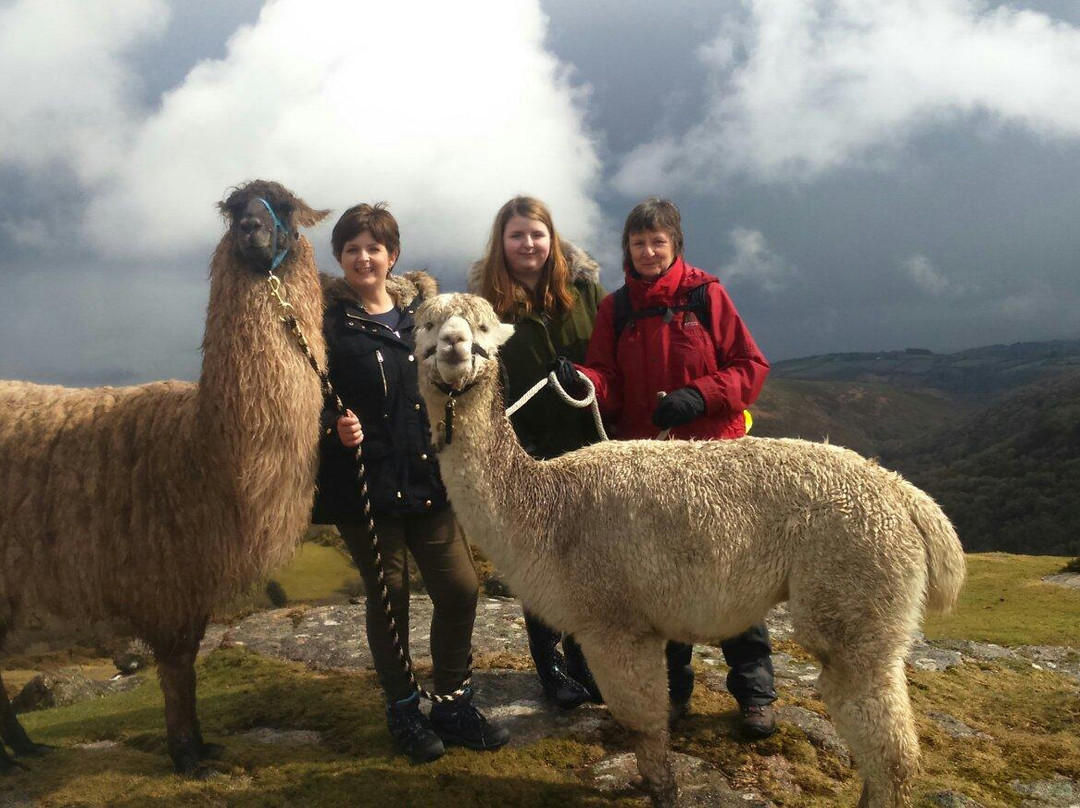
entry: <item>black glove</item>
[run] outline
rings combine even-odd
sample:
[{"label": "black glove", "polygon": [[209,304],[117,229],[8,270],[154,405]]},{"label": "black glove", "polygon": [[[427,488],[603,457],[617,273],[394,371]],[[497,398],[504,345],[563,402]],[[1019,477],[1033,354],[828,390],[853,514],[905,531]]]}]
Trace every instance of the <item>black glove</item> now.
[{"label": "black glove", "polygon": [[706,404],[699,391],[691,387],[685,387],[673,391],[661,398],[652,416],[652,421],[655,426],[662,429],[684,425],[706,414]]},{"label": "black glove", "polygon": [[550,368],[555,373],[557,381],[566,393],[573,398],[579,400],[585,399],[588,394],[588,389],[583,379],[574,365],[569,359],[560,356],[555,359]]}]

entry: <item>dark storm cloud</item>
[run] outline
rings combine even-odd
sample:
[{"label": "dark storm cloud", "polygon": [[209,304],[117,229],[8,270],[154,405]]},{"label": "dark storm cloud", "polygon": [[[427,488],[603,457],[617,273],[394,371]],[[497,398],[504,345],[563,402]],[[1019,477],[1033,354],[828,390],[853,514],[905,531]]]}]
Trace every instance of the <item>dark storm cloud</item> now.
[{"label": "dark storm cloud", "polygon": [[[726,280],[758,339],[775,359],[826,351],[922,346],[944,351],[988,343],[1080,335],[1080,228],[1075,227],[1080,207],[1075,189],[1080,181],[1080,124],[1069,104],[1067,53],[1079,39],[1080,9],[1071,3],[1035,2],[1005,6],[953,2],[937,5],[988,61],[1016,58],[1042,42],[1059,46],[1035,64],[1005,65],[1017,76],[1031,70],[1031,93],[1014,84],[981,101],[985,112],[949,112],[968,81],[976,87],[988,81],[978,60],[959,66],[951,95],[931,86],[923,96],[853,99],[851,104],[915,110],[925,103],[943,111],[910,121],[898,119],[897,137],[867,146],[876,124],[862,112],[824,122],[834,131],[802,142],[762,129],[761,143],[749,142],[742,163],[730,164],[733,152],[718,152],[687,175],[679,150],[680,136],[697,128],[697,139],[683,144],[694,161],[716,142],[727,119],[715,120],[716,132],[700,128],[711,104],[738,90],[720,79],[758,59],[747,25],[766,6],[749,2],[729,17],[733,4],[683,3],[668,11],[581,8],[550,0],[554,50],[576,66],[593,87],[593,109],[607,138],[608,175],[617,181],[603,197],[604,209],[615,228],[637,199],[652,192],[672,195],[683,209],[688,258]],[[810,3],[780,3],[767,6],[797,34],[803,26],[819,26],[818,63],[829,65],[828,14],[841,3],[811,11]],[[769,161],[786,150],[803,155],[790,171]],[[1063,97],[1057,103],[1044,93],[1060,65]],[[891,67],[886,63],[866,80],[889,90]],[[713,53],[719,36],[736,44],[720,58]],[[898,58],[926,44],[913,41],[899,44]],[[753,113],[764,127],[772,110],[766,104]],[[856,39],[842,46],[856,53],[869,47]],[[867,147],[860,153],[846,152],[848,139]],[[650,142],[667,157],[660,159],[641,144]],[[608,284],[618,283],[618,272],[607,272]],[[811,59],[797,69],[816,70]],[[725,72],[714,65],[727,59]]]}]

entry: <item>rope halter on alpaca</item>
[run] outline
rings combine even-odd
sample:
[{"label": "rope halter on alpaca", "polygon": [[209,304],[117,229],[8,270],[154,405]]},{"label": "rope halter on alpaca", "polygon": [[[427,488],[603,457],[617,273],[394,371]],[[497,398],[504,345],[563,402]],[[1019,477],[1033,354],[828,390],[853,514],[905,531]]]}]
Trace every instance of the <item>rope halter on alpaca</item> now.
[{"label": "rope halter on alpaca", "polygon": [[572,396],[563,388],[554,371],[550,371],[548,375],[537,382],[506,410],[506,417],[510,417],[536,395],[546,386],[550,384],[561,400],[572,407],[579,408],[590,407],[594,422],[598,435],[603,442],[609,439],[602,421],[595,393],[595,388],[591,380],[585,375],[578,372],[578,377],[585,385],[587,393],[585,399],[577,399]]},{"label": "rope halter on alpaca", "polygon": [[[408,678],[411,688],[423,698],[436,703],[449,703],[461,698],[467,694],[471,684],[472,658],[470,653],[467,673],[459,688],[447,695],[435,694],[422,688],[416,678],[407,648],[403,645],[394,615],[382,559],[381,544],[376,530],[367,483],[361,443],[354,448],[357,467],[357,478],[364,514],[367,519],[374,565],[380,590],[380,599],[387,625],[401,668]],[[267,274],[267,279],[272,295],[281,310],[281,319],[295,339],[302,352],[320,380],[324,397],[331,399],[339,416],[347,414],[344,403],[334,390],[327,371],[320,367],[296,318],[291,312],[293,307],[286,299],[282,282],[274,273],[289,251],[289,244],[279,253],[277,249],[277,234],[279,227],[289,241],[289,230],[282,224],[267,201],[260,198],[273,218],[275,225],[274,251],[275,255]]]}]

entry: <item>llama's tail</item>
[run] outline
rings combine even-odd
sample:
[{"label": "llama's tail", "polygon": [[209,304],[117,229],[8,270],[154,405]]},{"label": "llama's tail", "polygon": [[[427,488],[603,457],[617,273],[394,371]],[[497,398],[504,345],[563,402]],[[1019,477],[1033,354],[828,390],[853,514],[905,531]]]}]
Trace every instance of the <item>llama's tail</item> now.
[{"label": "llama's tail", "polygon": [[931,612],[948,612],[954,608],[966,576],[966,564],[962,546],[951,522],[932,498],[920,490],[914,488],[913,495],[909,500],[909,514],[921,534],[926,553],[928,573],[926,605]]}]

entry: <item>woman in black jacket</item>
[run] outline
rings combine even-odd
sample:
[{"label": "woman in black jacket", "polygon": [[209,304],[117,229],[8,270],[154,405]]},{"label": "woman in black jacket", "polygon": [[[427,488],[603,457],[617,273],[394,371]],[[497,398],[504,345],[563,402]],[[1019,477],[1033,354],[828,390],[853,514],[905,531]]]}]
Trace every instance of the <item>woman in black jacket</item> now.
[{"label": "woman in black jacket", "polygon": [[361,443],[369,494],[381,546],[385,578],[402,644],[408,647],[408,550],[414,556],[434,606],[431,630],[431,650],[435,691],[448,694],[457,689],[467,674],[479,584],[471,554],[451,511],[430,440],[429,421],[418,390],[413,313],[424,297],[436,293],[435,281],[425,273],[412,273],[400,278],[391,273],[401,249],[397,223],[384,205],[359,205],[347,210],[332,230],[332,248],[345,276],[325,282],[326,309],[324,323],[331,383],[348,410],[344,417],[328,406],[325,414],[314,522],[337,524],[362,575],[367,595],[367,635],[379,680],[388,700],[387,717],[391,734],[402,750],[419,762],[441,757],[445,745],[454,743],[477,749],[495,749],[508,742],[509,732],[486,721],[471,703],[471,692],[453,702],[434,704],[428,720],[419,710],[419,700],[399,662],[380,601],[380,591],[357,478],[355,447]]}]

